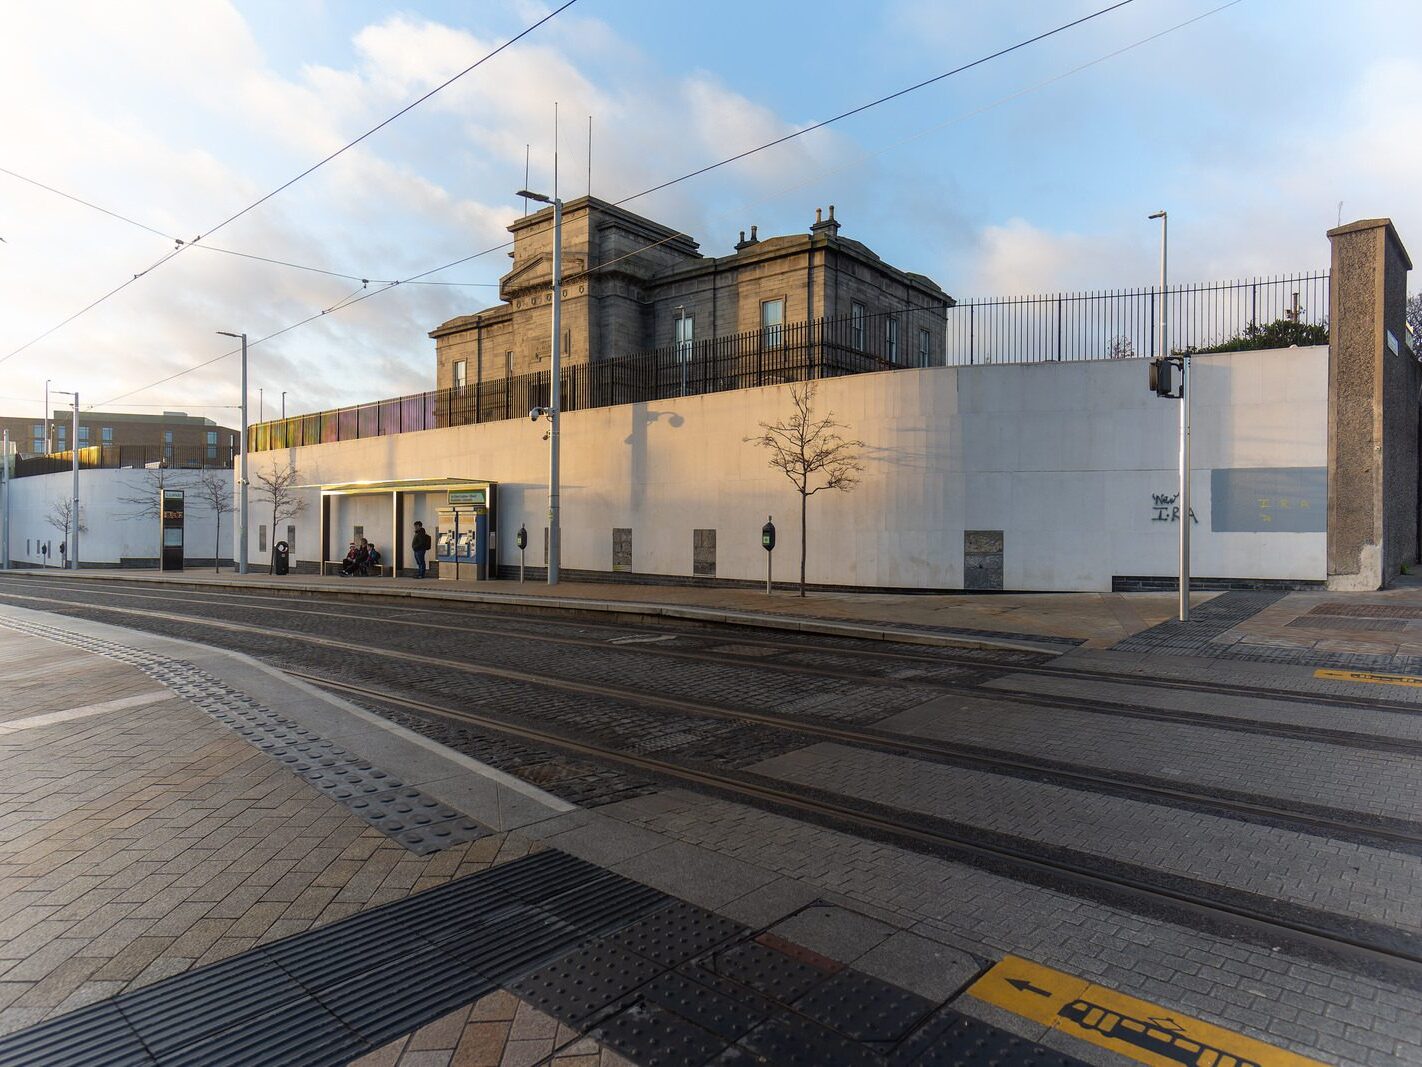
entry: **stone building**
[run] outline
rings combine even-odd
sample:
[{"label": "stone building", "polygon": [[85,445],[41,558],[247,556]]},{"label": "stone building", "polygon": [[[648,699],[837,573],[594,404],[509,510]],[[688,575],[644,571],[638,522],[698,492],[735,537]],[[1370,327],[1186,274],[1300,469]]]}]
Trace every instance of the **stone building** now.
[{"label": "stone building", "polygon": [[[832,205],[826,214],[819,209],[808,233],[760,239],[754,225],[725,257],[704,256],[690,236],[591,196],[567,202],[563,212],[562,360],[568,367],[658,348],[744,334],[778,344],[791,324],[823,320],[841,347],[876,358],[883,366],[925,366],[943,363],[944,312],[954,301],[931,279],[887,264],[861,242],[842,236]],[[512,269],[500,280],[501,305],[447,321],[429,333],[436,342],[438,387],[466,386],[549,369],[551,350],[552,207],[513,222]]]}]

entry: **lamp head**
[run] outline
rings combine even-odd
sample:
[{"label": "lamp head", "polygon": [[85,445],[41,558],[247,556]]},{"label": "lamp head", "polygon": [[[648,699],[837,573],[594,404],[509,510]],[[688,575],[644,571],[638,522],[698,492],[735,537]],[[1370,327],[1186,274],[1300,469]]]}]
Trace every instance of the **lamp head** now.
[{"label": "lamp head", "polygon": [[546,195],[537,193],[527,190],[521,190],[514,195],[527,199],[542,203],[552,203],[551,199]]},{"label": "lamp head", "polygon": [[1148,216],[1148,220],[1163,219],[1167,217],[1167,212],[1164,210],[1160,210]]}]

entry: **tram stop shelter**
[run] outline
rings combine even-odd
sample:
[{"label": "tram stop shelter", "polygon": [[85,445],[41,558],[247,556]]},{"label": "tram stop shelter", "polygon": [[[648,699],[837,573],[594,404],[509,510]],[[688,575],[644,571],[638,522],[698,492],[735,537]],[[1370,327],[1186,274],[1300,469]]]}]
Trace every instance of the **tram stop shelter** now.
[{"label": "tram stop shelter", "polygon": [[[384,560],[378,571],[381,576],[396,577],[413,569],[410,545],[415,520],[421,521],[433,540],[438,541],[440,514],[454,507],[484,511],[487,516],[487,562],[489,575],[496,573],[497,547],[497,483],[475,479],[436,478],[395,481],[352,482],[320,486],[320,516],[319,539],[322,574],[338,573],[348,543],[364,537],[375,545]],[[429,560],[436,559],[433,549]]]}]

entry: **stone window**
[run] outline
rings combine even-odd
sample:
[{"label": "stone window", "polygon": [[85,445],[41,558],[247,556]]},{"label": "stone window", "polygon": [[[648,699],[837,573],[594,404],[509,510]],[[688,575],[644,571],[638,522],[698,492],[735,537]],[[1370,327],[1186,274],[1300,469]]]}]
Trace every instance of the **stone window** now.
[{"label": "stone window", "polygon": [[505,352],[504,369],[504,378],[512,378],[513,359],[514,353],[510,351]]},{"label": "stone window", "polygon": [[925,328],[920,328],[919,333],[918,356],[918,366],[927,368],[930,364],[931,334],[929,329]]},{"label": "stone window", "polygon": [[695,319],[694,314],[686,312],[681,307],[675,310],[677,316],[674,320],[674,342],[677,348],[678,358],[684,360],[688,357],[694,337],[694,327]]},{"label": "stone window", "polygon": [[856,351],[863,351],[865,346],[865,329],[866,309],[864,304],[856,302],[851,304],[851,338],[852,348]]},{"label": "stone window", "polygon": [[762,301],[760,305],[762,337],[762,343],[764,348],[777,348],[782,345],[785,316],[785,301],[783,297]]},{"label": "stone window", "polygon": [[899,358],[899,325],[897,317],[891,315],[886,318],[886,339],[885,355],[890,362],[897,363]]},{"label": "stone window", "polygon": [[467,383],[467,360],[457,360],[453,366],[453,382],[454,388],[460,390],[464,389]]},{"label": "stone window", "polygon": [[107,426],[101,428],[101,444],[110,446],[113,442],[113,428]]}]

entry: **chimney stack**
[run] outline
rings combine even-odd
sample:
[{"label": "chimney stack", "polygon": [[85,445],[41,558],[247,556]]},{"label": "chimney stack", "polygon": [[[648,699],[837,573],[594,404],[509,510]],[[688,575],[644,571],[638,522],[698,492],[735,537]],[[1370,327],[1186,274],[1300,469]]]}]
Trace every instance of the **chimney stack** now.
[{"label": "chimney stack", "polygon": [[836,236],[841,225],[835,220],[835,205],[830,205],[828,209],[828,219],[823,219],[821,209],[816,208],[816,220],[811,229],[811,234],[825,234],[829,236]]}]

